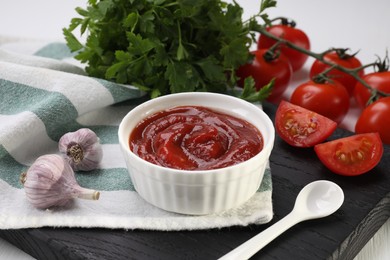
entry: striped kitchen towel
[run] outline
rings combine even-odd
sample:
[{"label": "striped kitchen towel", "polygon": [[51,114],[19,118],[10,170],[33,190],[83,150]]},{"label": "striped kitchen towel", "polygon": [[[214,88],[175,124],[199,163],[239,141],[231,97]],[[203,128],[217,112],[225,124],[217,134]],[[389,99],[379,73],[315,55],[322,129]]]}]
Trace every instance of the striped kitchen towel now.
[{"label": "striped kitchen towel", "polygon": [[[259,224],[269,222],[273,217],[271,171],[267,169],[263,182],[257,193],[246,203],[237,208],[216,214],[201,216],[189,216],[167,212],[150,205],[139,197],[132,184],[119,148],[117,133],[119,123],[126,113],[138,104],[146,100],[145,95],[133,87],[116,84],[105,80],[89,77],[85,73],[81,65],[76,62],[64,43],[52,43],[3,40],[0,36],[0,229],[36,228],[45,226],[56,227],[90,227],[157,230],[186,230],[216,228],[238,225]],[[103,159],[98,169],[90,172],[76,172],[76,178],[81,186],[101,191],[100,199],[96,201],[75,200],[70,207],[41,210],[32,207],[26,199],[23,187],[19,182],[19,174],[26,171],[38,156],[51,153],[58,153],[58,140],[63,134],[85,127],[92,129],[100,138],[103,149]]]}]

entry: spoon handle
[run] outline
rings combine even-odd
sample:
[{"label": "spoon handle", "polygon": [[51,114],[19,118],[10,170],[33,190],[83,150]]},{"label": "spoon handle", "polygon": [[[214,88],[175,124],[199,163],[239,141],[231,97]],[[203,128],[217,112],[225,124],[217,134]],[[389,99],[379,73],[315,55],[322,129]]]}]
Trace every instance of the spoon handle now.
[{"label": "spoon handle", "polygon": [[292,211],[287,215],[283,218],[274,224],[252,238],[242,244],[225,255],[218,259],[220,260],[239,259],[248,259],[265,246],[278,236],[291,227],[296,224],[300,222],[299,216]]}]

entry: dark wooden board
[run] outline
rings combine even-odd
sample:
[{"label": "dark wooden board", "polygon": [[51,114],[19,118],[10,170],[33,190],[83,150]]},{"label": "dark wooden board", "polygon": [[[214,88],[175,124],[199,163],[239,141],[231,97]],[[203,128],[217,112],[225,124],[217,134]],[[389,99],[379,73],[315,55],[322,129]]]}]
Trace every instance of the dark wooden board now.
[{"label": "dark wooden board", "polygon": [[[124,231],[126,230],[49,228],[10,230],[0,230],[0,236],[31,255],[39,259],[203,259],[215,259],[223,255],[274,223],[290,212],[300,189],[310,182],[321,179],[333,181],[340,185],[345,194],[345,201],[342,207],[334,214],[326,218],[299,223],[283,234],[255,255],[252,259],[338,259],[343,260],[352,259],[390,216],[390,147],[386,145],[384,155],[379,165],[367,174],[356,177],[344,177],[333,174],[322,165],[311,148],[306,149],[290,147],[277,137],[275,142],[275,146],[270,159],[272,172],[273,190],[274,218],[269,224],[208,230],[172,232],[163,232],[136,230]],[[276,106],[265,104],[264,109],[273,120]],[[352,134],[339,128],[330,139],[346,136]]]}]

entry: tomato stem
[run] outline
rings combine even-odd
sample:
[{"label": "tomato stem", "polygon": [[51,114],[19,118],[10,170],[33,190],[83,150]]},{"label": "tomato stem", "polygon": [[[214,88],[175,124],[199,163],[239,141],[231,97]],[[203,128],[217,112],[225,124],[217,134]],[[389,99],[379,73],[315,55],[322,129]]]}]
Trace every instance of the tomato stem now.
[{"label": "tomato stem", "polygon": [[276,59],[280,56],[280,50],[279,48],[282,43],[281,42],[277,42],[267,50],[263,55],[264,60],[267,60],[265,61],[270,62]]},{"label": "tomato stem", "polygon": [[321,53],[318,54],[321,56],[322,60],[323,59],[325,55],[334,51],[334,48],[331,48]]},{"label": "tomato stem", "polygon": [[332,52],[335,52],[340,59],[348,59],[354,57],[359,51],[353,54],[349,54],[346,52],[350,49],[348,48],[331,48],[319,54],[322,56],[323,59],[325,55]]},{"label": "tomato stem", "polygon": [[389,60],[388,53],[386,50],[386,54],[384,59],[382,60],[378,55],[377,57],[377,61],[374,63],[377,69],[376,71],[378,72],[382,72],[389,71],[390,62]]},{"label": "tomato stem", "polygon": [[271,20],[271,22],[273,22],[279,20],[280,20],[282,25],[286,25],[294,28],[296,26],[296,22],[294,20],[284,17],[277,17]]},{"label": "tomato stem", "polygon": [[379,99],[378,90],[376,89],[372,89],[370,98],[368,100],[366,104],[365,105],[367,106],[376,101]]},{"label": "tomato stem", "polygon": [[323,84],[327,82],[333,83],[333,79],[332,81],[328,74],[328,73],[335,68],[336,64],[333,64],[333,65],[320,73],[314,76],[312,79],[315,83]]},{"label": "tomato stem", "polygon": [[373,67],[377,66],[377,62],[372,62],[374,63],[370,63],[356,68],[350,69],[356,71],[356,72],[360,72],[359,71],[369,67]]},{"label": "tomato stem", "polygon": [[324,59],[324,53],[316,53],[306,49],[302,48],[283,38],[280,38],[267,31],[264,27],[258,27],[258,32],[276,41],[281,43],[290,48],[298,51],[314,58],[333,68],[330,69],[336,69],[352,76],[365,87],[375,96],[381,96],[383,97],[390,96],[390,94],[384,92],[373,88],[362,79],[358,74],[359,71],[365,67],[374,66],[378,67],[379,70],[384,69],[389,69],[389,58],[386,51],[386,56],[383,61],[379,60],[373,64],[368,64],[367,66],[363,66],[359,68],[349,69],[339,65],[331,62]]}]

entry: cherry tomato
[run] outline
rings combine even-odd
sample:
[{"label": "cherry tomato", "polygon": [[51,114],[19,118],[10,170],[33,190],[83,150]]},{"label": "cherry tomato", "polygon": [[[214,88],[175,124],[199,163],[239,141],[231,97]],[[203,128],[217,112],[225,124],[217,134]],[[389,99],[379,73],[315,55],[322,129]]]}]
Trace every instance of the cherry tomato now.
[{"label": "cherry tomato", "polygon": [[357,133],[378,132],[383,142],[390,145],[390,97],[386,97],[378,100],[373,103],[364,109],[359,117],[355,126],[355,132]]},{"label": "cherry tomato", "polygon": [[290,102],[292,103],[310,110],[329,118],[337,123],[340,123],[348,112],[350,104],[350,98],[346,90],[339,82],[335,81],[331,82],[327,81],[323,83],[317,83],[313,81],[309,81],[298,86],[293,92],[291,96]]},{"label": "cherry tomato", "polygon": [[[348,69],[352,69],[357,68],[362,66],[361,62],[353,55],[348,55],[343,52],[339,51],[334,51],[328,53],[323,56],[324,60],[341,66]],[[347,90],[350,95],[352,95],[357,81],[354,77],[346,73],[336,69],[334,69],[326,74],[333,80],[340,82]],[[315,75],[319,74],[330,67],[330,66],[318,60],[316,60],[313,64],[310,71],[310,76],[312,79]],[[361,78],[364,74],[364,70],[359,70],[358,74]]]},{"label": "cherry tomato", "polygon": [[280,137],[290,145],[298,147],[311,147],[323,141],[331,135],[337,127],[337,123],[317,113],[282,100],[278,107],[275,118],[275,128]]},{"label": "cherry tomato", "polygon": [[381,159],[383,152],[383,146],[380,137],[378,133],[367,133],[365,134],[360,134],[347,137],[316,145],[314,149],[318,157],[324,165],[334,173],[347,176],[356,176],[367,172],[376,166]]},{"label": "cherry tomato", "polygon": [[[305,33],[301,30],[294,27],[290,25],[285,25],[282,24],[278,25],[274,25],[267,28],[267,31],[276,36],[284,39],[300,47],[305,49],[310,50],[310,43],[309,39]],[[294,72],[302,68],[308,57],[308,56],[298,51],[292,49],[286,46],[281,46],[281,52],[286,55],[290,62]],[[274,45],[276,41],[263,35],[260,35],[258,40],[257,49],[267,49]]]},{"label": "cherry tomato", "polygon": [[[390,71],[385,71],[381,72],[374,72],[363,76],[362,79],[370,86],[375,89],[382,91],[386,93],[390,93]],[[357,102],[362,108],[366,107],[367,103],[370,98],[371,94],[369,90],[364,85],[359,82],[355,85],[354,96]]]},{"label": "cherry tomato", "polygon": [[237,84],[241,87],[243,87],[245,78],[252,76],[255,82],[256,89],[258,90],[270,82],[274,77],[275,80],[271,95],[267,99],[272,102],[277,102],[290,83],[292,76],[292,69],[290,64],[288,60],[282,53],[277,57],[273,59],[268,58],[265,54],[267,53],[267,49],[262,49],[251,52],[255,55],[252,63],[243,65],[236,71],[236,75],[240,78]]}]

